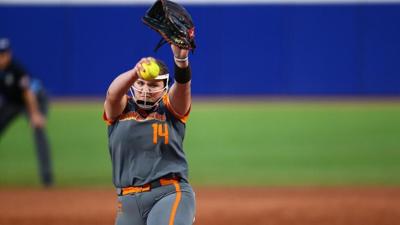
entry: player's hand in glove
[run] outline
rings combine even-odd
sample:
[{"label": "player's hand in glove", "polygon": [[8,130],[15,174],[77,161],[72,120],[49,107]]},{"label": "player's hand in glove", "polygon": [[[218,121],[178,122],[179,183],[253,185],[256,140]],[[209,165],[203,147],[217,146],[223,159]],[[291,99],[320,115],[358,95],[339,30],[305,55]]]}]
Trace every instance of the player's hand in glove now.
[{"label": "player's hand in glove", "polygon": [[157,0],[155,4],[146,12],[146,15],[142,19],[144,23],[161,34],[163,38],[159,42],[155,49],[155,51],[159,48],[164,44],[168,42],[172,45],[175,45],[182,49],[192,50],[193,51],[196,47],[194,39],[195,36],[194,31],[194,27],[192,19],[190,15],[185,8],[178,4],[174,2],[167,0]]}]

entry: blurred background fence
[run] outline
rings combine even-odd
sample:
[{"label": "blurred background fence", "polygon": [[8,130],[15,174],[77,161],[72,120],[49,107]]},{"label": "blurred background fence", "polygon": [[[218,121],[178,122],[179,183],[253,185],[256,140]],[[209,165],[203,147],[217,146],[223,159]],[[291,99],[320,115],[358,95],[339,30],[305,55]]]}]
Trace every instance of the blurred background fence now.
[{"label": "blurred background fence", "polygon": [[[395,2],[389,3],[356,3],[336,4],[344,1],[319,2],[312,4],[246,4],[246,1],[224,4],[217,3],[211,4],[185,4],[193,16],[196,27],[196,36],[198,48],[191,58],[194,72],[193,93],[197,95],[263,95],[267,94],[290,95],[400,95],[400,70],[398,54],[400,50],[400,4]],[[132,67],[140,57],[151,55],[165,60],[171,68],[172,63],[169,49],[165,47],[157,53],[152,52],[160,36],[142,23],[141,18],[153,1],[131,1],[127,4],[62,4],[69,1],[44,1],[52,4],[19,4],[14,1],[2,0],[0,4],[0,36],[6,36],[12,40],[15,56],[20,59],[33,76],[41,78],[53,96],[103,96],[109,84],[116,75]]]}]

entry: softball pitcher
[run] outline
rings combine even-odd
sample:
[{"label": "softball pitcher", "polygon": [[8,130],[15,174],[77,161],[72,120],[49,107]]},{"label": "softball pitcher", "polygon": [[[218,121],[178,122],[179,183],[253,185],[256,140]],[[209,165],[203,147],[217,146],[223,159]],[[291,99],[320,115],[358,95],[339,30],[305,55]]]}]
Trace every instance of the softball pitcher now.
[{"label": "softball pitcher", "polygon": [[[134,68],[118,76],[109,87],[104,106],[105,110],[103,116],[108,125],[109,149],[112,161],[113,175],[113,182],[117,190],[119,207],[116,221],[116,225],[190,225],[194,222],[195,210],[195,197],[192,188],[188,182],[188,166],[183,148],[183,141],[185,133],[185,126],[191,106],[191,72],[188,59],[188,51],[171,44],[175,65],[175,81],[169,90],[169,71],[163,62],[150,57],[141,59]],[[151,80],[142,78],[147,68],[145,64],[149,65],[155,61],[160,69],[157,77]],[[133,96],[129,97],[126,93],[130,90]]]}]

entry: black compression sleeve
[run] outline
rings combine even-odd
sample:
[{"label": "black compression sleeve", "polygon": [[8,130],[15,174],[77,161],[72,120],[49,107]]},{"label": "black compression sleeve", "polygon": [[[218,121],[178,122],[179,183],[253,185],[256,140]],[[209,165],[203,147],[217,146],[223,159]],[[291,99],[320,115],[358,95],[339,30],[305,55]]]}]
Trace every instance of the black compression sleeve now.
[{"label": "black compression sleeve", "polygon": [[181,83],[179,84],[184,84],[190,81],[191,79],[191,69],[190,65],[186,68],[182,68],[178,67],[175,63],[175,78],[176,82]]}]

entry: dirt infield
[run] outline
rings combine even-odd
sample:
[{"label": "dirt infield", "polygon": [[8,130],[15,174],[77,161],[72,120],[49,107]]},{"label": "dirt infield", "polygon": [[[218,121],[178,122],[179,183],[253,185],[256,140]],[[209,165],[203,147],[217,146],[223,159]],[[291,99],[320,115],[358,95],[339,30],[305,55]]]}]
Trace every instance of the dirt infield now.
[{"label": "dirt infield", "polygon": [[[197,199],[197,208],[196,225],[344,225],[391,225],[400,224],[400,188],[235,188],[224,188],[195,188]],[[112,189],[52,189],[48,190],[36,189],[4,189],[0,190],[0,225],[108,225],[113,224],[116,210],[116,197]]]}]

